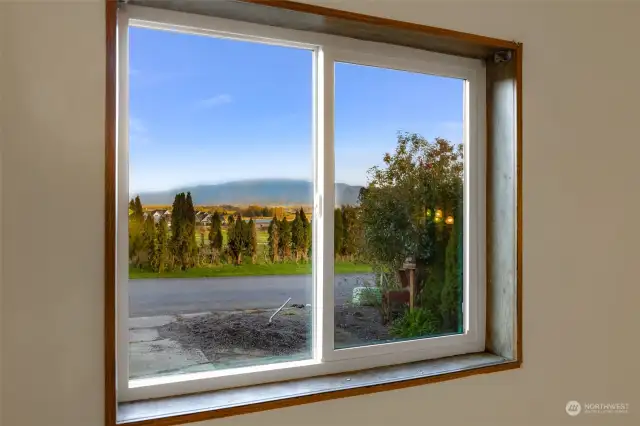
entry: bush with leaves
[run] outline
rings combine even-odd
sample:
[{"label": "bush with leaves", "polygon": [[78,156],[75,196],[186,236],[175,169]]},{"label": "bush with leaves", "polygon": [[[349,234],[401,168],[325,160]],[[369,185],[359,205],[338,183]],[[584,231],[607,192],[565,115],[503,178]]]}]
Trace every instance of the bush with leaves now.
[{"label": "bush with leaves", "polygon": [[[359,217],[363,232],[361,248],[366,259],[378,274],[388,274],[396,288],[400,286],[399,271],[407,259],[412,259],[416,265],[416,282],[420,292],[419,296],[420,306],[435,315],[441,315],[439,323],[450,327],[454,317],[455,281],[459,275],[453,275],[454,264],[459,264],[462,258],[451,255],[457,248],[447,248],[452,230],[445,222],[445,217],[453,216],[456,224],[461,223],[461,217],[456,218],[456,212],[462,212],[463,182],[463,153],[461,145],[456,146],[445,140],[437,137],[432,143],[419,135],[411,133],[400,133],[395,151],[384,156],[383,165],[369,169],[369,183],[360,193],[360,206]],[[445,290],[445,268],[449,271],[447,275],[448,285]],[[461,233],[460,227],[455,243],[460,239]]]},{"label": "bush with leaves", "polygon": [[448,141],[438,138],[432,143],[417,134],[399,134],[395,153],[384,155],[384,167],[375,166],[369,170],[369,183],[365,191],[361,191],[360,201],[361,205],[360,217],[364,228],[364,250],[371,261],[383,264],[393,270],[399,269],[407,257],[415,257],[427,264],[433,255],[433,244],[439,238],[436,234],[440,225],[429,219],[437,209],[443,211],[445,217],[453,211],[462,198],[462,181],[463,175],[462,146],[455,147]]},{"label": "bush with leaves", "polygon": [[399,318],[394,321],[391,326],[389,332],[393,336],[399,338],[412,338],[423,337],[437,333],[440,328],[440,321],[437,315],[433,314],[430,310],[424,309],[415,309],[411,311],[409,309]]}]

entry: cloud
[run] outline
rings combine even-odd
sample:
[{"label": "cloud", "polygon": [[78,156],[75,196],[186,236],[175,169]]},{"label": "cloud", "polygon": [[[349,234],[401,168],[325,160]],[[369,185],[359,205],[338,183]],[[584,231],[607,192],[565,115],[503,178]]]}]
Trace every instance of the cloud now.
[{"label": "cloud", "polygon": [[131,133],[147,133],[148,131],[143,121],[135,117],[130,117],[129,122],[129,129]]},{"label": "cloud", "polygon": [[136,144],[140,144],[145,145],[150,144],[149,131],[145,124],[142,120],[132,116],[130,116],[129,121],[129,141],[130,145]]},{"label": "cloud", "polygon": [[199,101],[198,105],[203,108],[211,108],[230,103],[232,102],[232,97],[227,94],[221,94]]}]

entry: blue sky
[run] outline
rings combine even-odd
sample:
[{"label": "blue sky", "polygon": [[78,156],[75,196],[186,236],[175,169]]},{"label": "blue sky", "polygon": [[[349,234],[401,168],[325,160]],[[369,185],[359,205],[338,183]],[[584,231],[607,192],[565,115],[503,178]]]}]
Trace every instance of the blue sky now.
[{"label": "blue sky", "polygon": [[[312,52],[304,50],[131,27],[130,35],[130,192],[170,189],[187,185],[264,178],[312,179]],[[366,184],[366,172],[371,166],[380,164],[384,153],[394,151],[397,131],[417,132],[430,139],[439,136],[458,143],[462,140],[462,114],[463,84],[461,80],[348,64],[337,63],[335,71],[335,137],[336,181],[356,185]]]}]

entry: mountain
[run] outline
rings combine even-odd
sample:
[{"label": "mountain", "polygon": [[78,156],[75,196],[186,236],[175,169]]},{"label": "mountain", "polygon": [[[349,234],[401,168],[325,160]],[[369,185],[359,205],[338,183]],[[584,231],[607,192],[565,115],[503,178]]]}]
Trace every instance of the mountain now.
[{"label": "mountain", "polygon": [[[191,186],[164,191],[139,193],[142,203],[146,205],[172,205],[176,193],[183,192],[191,192],[195,205],[220,205],[224,204],[239,205],[255,204],[260,205],[308,205],[312,204],[313,187],[311,182],[302,180],[270,179],[237,181],[218,184]],[[362,187],[349,185],[342,183],[335,183],[335,195],[336,205],[357,205],[359,192]]]}]

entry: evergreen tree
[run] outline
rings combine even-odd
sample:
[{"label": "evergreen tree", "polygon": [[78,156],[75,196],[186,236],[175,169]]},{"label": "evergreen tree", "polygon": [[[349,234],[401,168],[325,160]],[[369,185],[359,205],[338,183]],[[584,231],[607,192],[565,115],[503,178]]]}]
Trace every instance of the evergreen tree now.
[{"label": "evergreen tree", "polygon": [[303,208],[300,208],[299,217],[300,215],[300,220],[302,224],[303,231],[301,237],[301,254],[304,259],[308,259],[310,255],[311,239],[311,235],[312,233],[311,229],[311,225],[307,218]]},{"label": "evergreen tree", "polygon": [[141,197],[137,196],[135,197],[134,206],[134,214],[137,219],[142,223],[144,219],[144,213],[140,198]]},{"label": "evergreen tree", "polygon": [[168,231],[167,222],[163,216],[159,221],[156,226],[157,254],[156,253],[157,263],[157,268],[158,272],[163,272],[168,269],[169,265],[168,263],[169,249]]},{"label": "evergreen tree", "polygon": [[290,259],[291,253],[291,241],[292,237],[291,230],[291,226],[285,216],[280,223],[279,231],[279,245],[280,257],[285,260]]},{"label": "evergreen tree", "polygon": [[358,245],[358,223],[356,209],[350,206],[342,206],[342,225],[343,229],[342,248],[342,254],[352,260],[357,251]]},{"label": "evergreen tree", "polygon": [[247,256],[251,256],[250,245],[251,231],[249,223],[244,221],[241,216],[239,216],[240,224],[241,222],[242,236],[243,236],[242,241],[242,250]]},{"label": "evergreen tree", "polygon": [[299,258],[299,254],[300,254],[299,250],[301,235],[303,231],[302,226],[300,220],[299,211],[296,210],[294,219],[290,222],[291,234],[291,243],[292,255],[295,261],[297,262]]},{"label": "evergreen tree", "polygon": [[271,261],[275,263],[279,261],[279,226],[278,219],[274,216],[269,225],[268,230],[268,245],[269,257]]},{"label": "evergreen tree", "polygon": [[248,248],[253,264],[255,264],[257,256],[257,243],[258,245],[257,236],[257,231],[255,223],[251,218],[248,224],[249,233]]},{"label": "evergreen tree", "polygon": [[233,228],[233,232],[229,233],[228,230],[228,245],[229,251],[232,256],[233,260],[236,265],[240,265],[242,262],[242,253],[246,251],[245,230],[244,222],[239,215],[238,217],[234,222]]},{"label": "evergreen tree", "polygon": [[212,263],[216,263],[222,249],[223,239],[221,221],[220,215],[216,210],[212,217],[209,233],[209,241],[211,252],[212,260],[211,258]]},{"label": "evergreen tree", "polygon": [[128,224],[129,238],[129,260],[133,262],[136,267],[140,267],[142,264],[142,255],[145,250],[145,246],[143,234],[144,228],[144,213],[139,196],[135,196],[135,200],[130,200],[129,207],[132,212],[129,218]]},{"label": "evergreen tree", "polygon": [[310,259],[312,258],[312,253],[313,241],[312,237],[313,233],[312,229],[312,221],[309,221],[307,226],[306,228],[308,245],[307,252],[307,258]]},{"label": "evergreen tree", "polygon": [[235,221],[233,215],[229,215],[227,222],[227,237],[226,252],[229,258],[229,263],[235,263],[235,258],[233,252],[233,247],[235,239]]},{"label": "evergreen tree", "polygon": [[302,207],[301,207],[299,211],[299,215],[303,223],[307,224],[309,222],[304,211]]},{"label": "evergreen tree", "polygon": [[336,208],[334,212],[334,255],[337,258],[342,255],[343,249],[343,241],[344,233],[342,217],[342,212],[340,208]]},{"label": "evergreen tree", "polygon": [[198,248],[196,238],[196,223],[195,210],[190,192],[188,192],[186,196],[185,205],[185,213],[187,226],[186,227],[186,232],[188,263],[191,268],[196,265],[198,257]]},{"label": "evergreen tree", "polygon": [[444,283],[441,294],[440,312],[442,316],[444,331],[455,331],[458,315],[461,308],[461,291],[462,287],[460,261],[458,246],[459,242],[457,224],[452,227],[448,240],[445,256]]},{"label": "evergreen tree", "polygon": [[129,251],[129,260],[137,267],[141,267],[141,254],[144,248],[143,233],[143,225],[133,213],[129,218],[128,223]]},{"label": "evergreen tree", "polygon": [[171,245],[172,253],[174,260],[182,270],[186,270],[189,266],[190,243],[189,226],[189,220],[187,216],[186,194],[180,193],[175,196],[172,208],[171,226],[172,232]]},{"label": "evergreen tree", "polygon": [[149,267],[153,271],[157,271],[159,266],[157,255],[158,253],[156,243],[156,232],[155,225],[153,217],[150,214],[144,222],[143,237],[145,250],[147,254],[147,259]]}]

